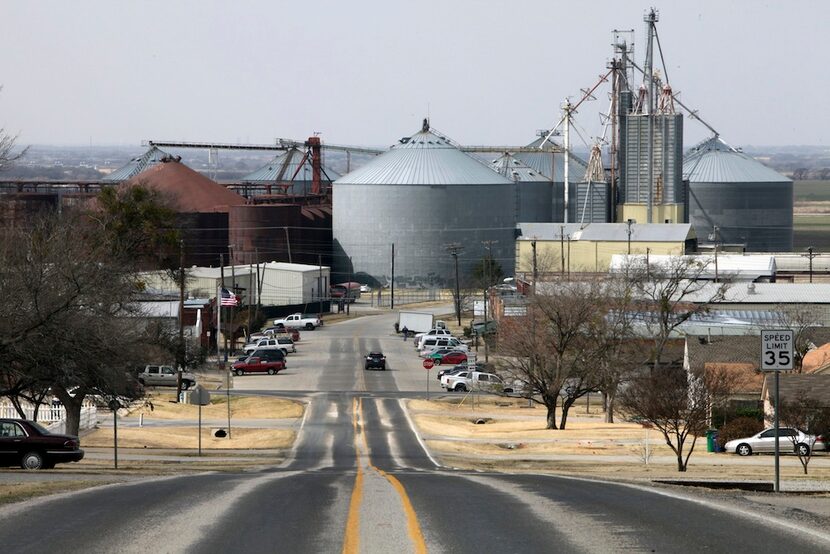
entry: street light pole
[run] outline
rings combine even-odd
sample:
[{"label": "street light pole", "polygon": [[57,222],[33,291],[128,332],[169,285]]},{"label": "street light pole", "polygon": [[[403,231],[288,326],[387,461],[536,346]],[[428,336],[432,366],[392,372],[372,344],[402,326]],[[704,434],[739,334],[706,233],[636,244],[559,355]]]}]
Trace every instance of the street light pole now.
[{"label": "street light pole", "polygon": [[461,308],[460,289],[459,276],[458,255],[464,248],[458,243],[452,243],[446,246],[446,247],[454,259],[455,269],[455,307],[458,326],[461,326]]}]

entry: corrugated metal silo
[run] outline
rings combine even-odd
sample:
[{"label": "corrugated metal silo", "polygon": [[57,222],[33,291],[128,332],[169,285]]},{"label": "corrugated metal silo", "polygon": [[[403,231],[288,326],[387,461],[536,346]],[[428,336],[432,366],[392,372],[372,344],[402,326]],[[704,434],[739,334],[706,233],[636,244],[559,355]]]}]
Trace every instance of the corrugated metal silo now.
[{"label": "corrugated metal silo", "polygon": [[[688,151],[683,166],[684,177],[689,183],[689,222],[694,226],[697,236],[703,241],[711,235],[721,243],[745,244],[747,251],[777,252],[793,250],[793,182],[747,155],[731,147],[716,136],[699,144]],[[718,237],[714,237],[714,225],[719,227]]]},{"label": "corrugated metal silo", "polygon": [[[285,193],[295,195],[307,195],[311,193],[312,187],[312,176],[313,170],[311,160],[303,151],[295,147],[277,156],[266,164],[241,179],[243,183],[265,186],[281,187],[285,189]],[[341,175],[328,167],[323,167],[323,173],[322,178],[326,181],[333,181],[338,179]],[[253,195],[262,194],[264,189],[254,189]],[[275,189],[272,193],[278,193]]]},{"label": "corrugated metal silo", "polygon": [[118,183],[129,179],[149,168],[165,161],[173,160],[180,161],[180,157],[171,155],[154,146],[152,146],[142,155],[132,159],[125,165],[102,178],[102,182],[109,183]]},{"label": "corrugated metal silo", "polygon": [[553,184],[551,180],[514,157],[509,152],[490,162],[490,167],[501,175],[516,183],[515,193],[516,197],[515,207],[517,222],[550,222],[552,210]]},{"label": "corrugated metal silo", "polygon": [[488,255],[483,241],[498,241],[492,245],[491,254],[507,272],[513,267],[515,218],[514,203],[515,184],[463,152],[448,139],[433,132],[426,121],[422,130],[335,182],[333,188],[333,220],[335,256],[333,262],[341,280],[349,269],[349,259],[355,272],[362,272],[384,285],[391,280],[391,245],[395,245],[395,278],[397,284],[448,284],[454,281],[453,259],[445,247],[450,243],[458,243],[465,249],[458,257],[460,273],[466,276],[473,265]]},{"label": "corrugated metal silo", "polygon": [[610,221],[610,188],[607,182],[581,182],[569,184],[569,223],[606,223]]}]

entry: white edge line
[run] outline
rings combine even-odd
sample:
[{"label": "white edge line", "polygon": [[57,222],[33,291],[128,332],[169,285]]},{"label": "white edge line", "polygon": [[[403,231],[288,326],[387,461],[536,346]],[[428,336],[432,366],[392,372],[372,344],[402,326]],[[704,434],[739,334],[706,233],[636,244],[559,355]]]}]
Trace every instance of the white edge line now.
[{"label": "white edge line", "polygon": [[815,538],[824,541],[830,540],[830,534],[763,514],[741,511],[733,507],[717,501],[700,499],[692,496],[636,484],[599,479],[595,479],[561,475],[538,473],[510,473],[506,475],[516,476],[531,475],[569,480],[617,485],[692,503],[748,519],[754,519],[764,523],[770,523],[785,528],[796,536],[810,535]]},{"label": "white edge line", "polygon": [[309,399],[305,404],[304,414],[297,432],[294,443],[286,459],[277,467],[283,468],[296,459],[296,452],[299,444],[300,444],[303,433],[306,420],[310,412],[313,399]]},{"label": "white edge line", "polygon": [[407,408],[404,404],[404,399],[400,398],[398,402],[407,420],[409,426],[427,456],[438,469],[443,467],[432,455],[415,426],[411,418]]}]

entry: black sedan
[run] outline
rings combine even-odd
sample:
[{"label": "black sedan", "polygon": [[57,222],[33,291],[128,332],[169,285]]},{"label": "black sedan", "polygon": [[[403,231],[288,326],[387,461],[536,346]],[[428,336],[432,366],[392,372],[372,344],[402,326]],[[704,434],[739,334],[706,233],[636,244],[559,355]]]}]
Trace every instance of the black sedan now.
[{"label": "black sedan", "polygon": [[80,461],[84,456],[84,451],[79,448],[79,437],[51,433],[40,425],[32,421],[13,419],[0,419],[0,466],[10,466],[19,465],[24,469],[32,470],[53,468],[57,463],[72,462]]},{"label": "black sedan", "polygon": [[374,369],[386,370],[386,358],[382,352],[370,352],[365,358],[365,370]]}]

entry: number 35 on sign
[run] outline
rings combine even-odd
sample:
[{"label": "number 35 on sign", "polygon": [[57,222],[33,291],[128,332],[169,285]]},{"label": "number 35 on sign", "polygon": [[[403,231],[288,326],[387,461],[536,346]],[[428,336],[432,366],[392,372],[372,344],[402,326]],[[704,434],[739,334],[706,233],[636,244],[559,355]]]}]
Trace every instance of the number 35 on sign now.
[{"label": "number 35 on sign", "polygon": [[761,330],[761,371],[793,370],[793,357],[794,335],[793,330],[785,329],[787,330]]}]

